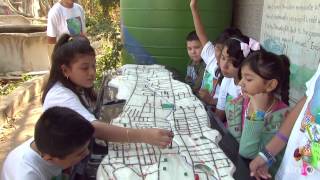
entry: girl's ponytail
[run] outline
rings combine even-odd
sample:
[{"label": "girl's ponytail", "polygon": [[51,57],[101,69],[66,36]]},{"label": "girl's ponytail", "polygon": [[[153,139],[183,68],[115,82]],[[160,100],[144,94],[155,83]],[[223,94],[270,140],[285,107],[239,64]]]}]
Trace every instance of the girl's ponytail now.
[{"label": "girl's ponytail", "polygon": [[281,100],[288,105],[289,105],[289,92],[290,74],[290,63],[289,58],[285,55],[281,55],[279,56],[282,62],[282,72],[283,72],[281,88],[280,90]]},{"label": "girl's ponytail", "polygon": [[[68,42],[71,37],[69,34],[63,34],[58,40],[54,47],[52,55],[53,56],[56,54],[57,49],[58,49],[64,44]],[[51,57],[53,58],[55,57]]]}]

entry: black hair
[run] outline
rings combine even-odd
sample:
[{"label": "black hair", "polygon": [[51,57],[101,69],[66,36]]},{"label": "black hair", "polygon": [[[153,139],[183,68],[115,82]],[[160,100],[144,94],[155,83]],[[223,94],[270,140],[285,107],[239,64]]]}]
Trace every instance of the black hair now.
[{"label": "black hair", "polygon": [[252,71],[258,75],[262,78],[268,80],[275,79],[278,81],[278,85],[274,91],[273,92],[278,94],[281,96],[281,100],[288,105],[289,105],[289,89],[290,67],[290,63],[288,57],[285,55],[277,55],[273,53],[269,52],[265,50],[261,50],[254,52],[248,56],[242,64],[242,67],[246,65],[248,65]]},{"label": "black hair", "polygon": [[226,40],[227,40],[231,37],[235,36],[237,37],[241,37],[243,35],[241,31],[237,28],[233,27],[229,27],[225,29],[224,30],[216,39],[215,38],[214,44],[224,44]]},{"label": "black hair", "polygon": [[198,35],[197,35],[196,31],[192,31],[187,35],[186,40],[187,41],[199,41]]},{"label": "black hair", "polygon": [[[81,102],[84,106],[88,108],[86,104],[80,94],[79,90],[76,89],[76,85],[66,77],[63,73],[61,66],[64,65],[69,66],[78,59],[76,58],[83,55],[88,55],[95,56],[95,52],[87,38],[83,36],[71,36],[67,34],[63,34],[58,41],[54,48],[52,55],[51,66],[49,78],[42,95],[42,103],[44,102],[46,95],[53,85],[57,82],[61,82],[64,86],[68,88],[76,94],[79,98]],[[90,98],[92,101],[96,100],[96,95],[94,91],[93,87],[91,88],[83,88],[86,97]]]},{"label": "black hair", "polygon": [[241,64],[245,58],[242,50],[241,49],[241,43],[244,43],[249,44],[249,39],[247,36],[241,35],[243,36],[234,36],[225,41],[224,46],[224,48],[228,48],[227,51],[228,54],[231,58],[232,56],[232,63],[234,67],[239,68]]},{"label": "black hair", "polygon": [[[226,41],[227,40],[232,37],[239,37],[243,36],[241,31],[237,28],[233,27],[229,27],[225,29],[224,30],[218,37],[214,42],[215,46],[217,44],[224,44]],[[220,67],[218,67],[215,72],[215,76],[218,77],[218,81],[217,84],[221,84],[222,81],[224,77],[222,73]]]},{"label": "black hair", "polygon": [[94,132],[94,128],[90,122],[76,112],[68,108],[62,107],[53,107],[46,110],[41,116],[37,122],[35,126],[34,139],[37,149],[42,153],[48,154],[48,155],[62,159],[74,152],[78,149],[85,145],[92,137]]}]

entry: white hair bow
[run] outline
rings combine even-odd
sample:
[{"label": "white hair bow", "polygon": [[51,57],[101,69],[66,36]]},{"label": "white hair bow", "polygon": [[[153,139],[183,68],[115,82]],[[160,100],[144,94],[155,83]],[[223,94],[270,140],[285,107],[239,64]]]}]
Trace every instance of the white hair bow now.
[{"label": "white hair bow", "polygon": [[241,42],[240,44],[241,48],[241,49],[243,52],[244,57],[247,57],[249,55],[250,51],[250,50],[254,50],[255,51],[260,50],[260,46],[259,42],[251,38],[249,38],[249,44]]}]

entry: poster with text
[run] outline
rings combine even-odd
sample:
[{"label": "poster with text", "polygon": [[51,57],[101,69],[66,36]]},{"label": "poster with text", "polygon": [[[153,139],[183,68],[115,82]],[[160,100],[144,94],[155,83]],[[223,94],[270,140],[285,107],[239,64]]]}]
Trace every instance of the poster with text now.
[{"label": "poster with text", "polygon": [[291,64],[290,71],[291,69],[290,86],[290,98],[296,102],[304,95],[306,89],[305,82],[309,80],[317,69],[320,57],[320,0],[264,0],[264,4],[262,20],[261,35],[261,43],[266,49],[277,54],[285,54],[289,57]]}]

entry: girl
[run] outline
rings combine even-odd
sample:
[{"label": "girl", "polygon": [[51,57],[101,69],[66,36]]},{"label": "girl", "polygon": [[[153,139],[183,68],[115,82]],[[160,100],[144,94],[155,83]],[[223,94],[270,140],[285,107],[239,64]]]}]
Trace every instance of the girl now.
[{"label": "girl", "polygon": [[96,72],[95,65],[96,63],[94,50],[91,46],[89,41],[85,37],[79,36],[72,37],[64,33],[57,43],[54,49],[52,57],[52,65],[48,82],[44,90],[42,98],[43,106],[45,110],[51,107],[56,106],[68,107],[79,113],[86,119],[91,122],[95,129],[94,137],[108,141],[125,142],[135,143],[138,142],[159,146],[162,148],[166,147],[172,141],[172,133],[166,130],[151,128],[140,129],[124,128],[111,125],[97,121],[96,117],[91,113],[92,111],[91,107],[94,103],[96,97],[93,88],[93,83],[95,79]]},{"label": "girl", "polygon": [[[272,53],[263,50],[254,52],[241,64],[241,78],[239,85],[241,86],[244,99],[242,107],[242,116],[239,128],[241,132],[241,136],[239,144],[239,154],[246,158],[252,159],[259,155],[270,164],[276,161],[277,163],[281,162],[282,156],[282,152],[275,158],[264,148],[265,146],[277,132],[283,120],[289,104],[289,77],[290,73],[289,66],[289,61],[287,57],[283,55],[282,56],[278,56]],[[279,166],[279,164],[272,166],[271,172],[275,173],[275,171]],[[229,121],[228,116],[227,119]]]},{"label": "girl", "polygon": [[224,77],[221,84],[218,100],[215,113],[217,118],[225,123],[225,115],[229,119],[228,124],[229,130],[232,135],[239,141],[240,135],[240,129],[238,128],[239,124],[236,124],[241,121],[234,119],[241,119],[242,99],[240,95],[241,89],[238,84],[240,80],[238,75],[240,66],[243,61],[248,55],[252,50],[259,50],[260,46],[258,42],[243,35],[241,36],[233,37],[227,40],[224,44],[222,52],[220,61],[220,65],[221,71]]}]

